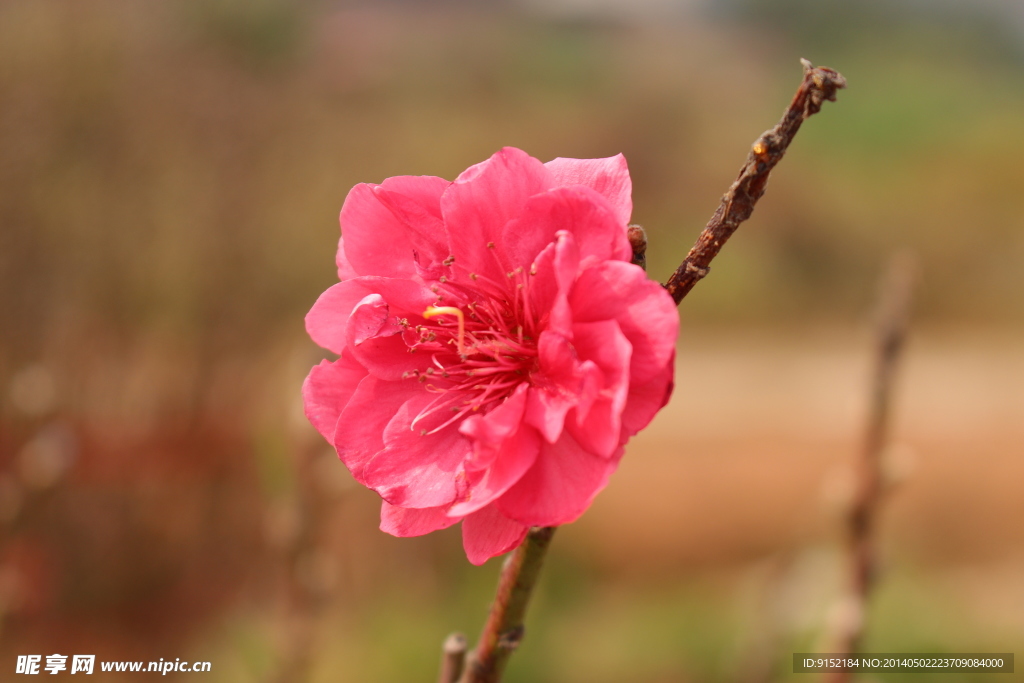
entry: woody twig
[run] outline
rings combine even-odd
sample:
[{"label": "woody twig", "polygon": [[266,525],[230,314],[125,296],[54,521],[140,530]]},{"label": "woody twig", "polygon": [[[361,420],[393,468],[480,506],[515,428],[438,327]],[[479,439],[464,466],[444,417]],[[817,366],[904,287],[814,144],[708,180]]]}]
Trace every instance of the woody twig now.
[{"label": "woody twig", "polygon": [[521,642],[524,632],[524,619],[527,606],[538,577],[548,547],[556,527],[535,527],[529,531],[525,540],[506,560],[501,571],[497,592],[478,644],[468,658],[460,683],[495,683],[500,680],[508,659]]},{"label": "woody twig", "polygon": [[757,202],[763,194],[771,171],[782,158],[804,120],[819,111],[826,100],[835,102],[837,90],[846,87],[846,80],[841,74],[827,67],[814,67],[808,60],[801,60],[804,70],[804,77],[792,101],[778,123],[755,141],[737,178],[723,197],[718,208],[681,264],[664,285],[678,305],[700,279],[708,274],[711,262],[742,222],[749,218]]}]

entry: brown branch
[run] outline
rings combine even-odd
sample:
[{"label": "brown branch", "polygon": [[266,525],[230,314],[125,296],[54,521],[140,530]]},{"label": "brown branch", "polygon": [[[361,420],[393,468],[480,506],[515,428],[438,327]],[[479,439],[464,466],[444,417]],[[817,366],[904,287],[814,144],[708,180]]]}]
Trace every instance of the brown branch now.
[{"label": "brown branch", "polygon": [[452,633],[446,639],[443,646],[443,653],[442,664],[437,683],[457,683],[463,671],[467,647],[466,637],[460,633]]},{"label": "brown branch", "polygon": [[518,646],[524,635],[523,621],[528,603],[556,527],[535,527],[529,531],[525,540],[506,560],[503,566],[496,595],[476,649],[470,655],[460,683],[495,683],[500,680],[505,666],[511,654]]},{"label": "brown branch", "polygon": [[[887,444],[891,419],[892,389],[907,331],[911,298],[916,272],[914,260],[906,254],[892,258],[882,287],[877,323],[876,343],[870,405],[861,456],[857,463],[854,497],[848,510],[846,521],[846,563],[848,574],[848,590],[833,624],[832,653],[845,656],[858,652],[863,636],[868,604],[876,570],[875,528],[885,491],[883,476],[883,455]],[[829,679],[830,683],[845,683],[850,680],[850,672],[835,671]]]},{"label": "brown branch", "polygon": [[825,100],[835,101],[837,90],[846,87],[846,78],[828,67],[813,67],[809,61],[801,60],[804,70],[803,80],[791,103],[776,126],[762,134],[754,144],[736,180],[722,198],[721,203],[684,260],[665,285],[677,304],[686,296],[696,283],[708,274],[710,263],[741,223],[749,218],[758,200],[764,193],[770,172],[781,159],[805,119],[819,111]]}]

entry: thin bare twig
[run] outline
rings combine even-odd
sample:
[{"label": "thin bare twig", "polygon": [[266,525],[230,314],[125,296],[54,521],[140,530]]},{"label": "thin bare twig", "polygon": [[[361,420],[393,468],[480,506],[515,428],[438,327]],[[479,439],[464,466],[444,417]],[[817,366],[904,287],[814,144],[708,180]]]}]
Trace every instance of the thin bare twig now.
[{"label": "thin bare twig", "polygon": [[460,683],[495,683],[500,680],[504,668],[511,654],[518,646],[524,635],[523,623],[526,609],[553,534],[556,527],[535,527],[529,531],[525,540],[506,560],[503,566],[496,595],[476,649],[470,654]]},{"label": "thin bare twig", "polygon": [[710,263],[741,223],[750,217],[757,201],[764,193],[770,172],[781,159],[805,119],[818,112],[825,100],[835,101],[837,90],[846,87],[846,78],[828,67],[813,67],[809,61],[801,60],[804,70],[803,80],[791,103],[776,126],[762,134],[754,144],[736,180],[722,198],[721,203],[684,260],[665,285],[678,305],[696,283],[708,274]]},{"label": "thin bare twig", "polygon": [[[877,323],[876,343],[870,405],[861,456],[857,463],[854,496],[846,516],[846,563],[848,574],[847,591],[833,625],[832,652],[838,655],[851,655],[858,652],[863,636],[870,593],[876,577],[876,553],[874,532],[884,495],[883,458],[890,430],[893,386],[906,336],[912,292],[916,274],[915,262],[911,256],[903,254],[892,258],[882,287]],[[845,683],[850,680],[850,672],[834,671],[828,680],[832,683]]]},{"label": "thin bare twig", "polygon": [[443,646],[443,654],[441,670],[438,679],[438,683],[457,683],[463,671],[467,648],[467,639],[462,633],[452,633],[446,639]]}]

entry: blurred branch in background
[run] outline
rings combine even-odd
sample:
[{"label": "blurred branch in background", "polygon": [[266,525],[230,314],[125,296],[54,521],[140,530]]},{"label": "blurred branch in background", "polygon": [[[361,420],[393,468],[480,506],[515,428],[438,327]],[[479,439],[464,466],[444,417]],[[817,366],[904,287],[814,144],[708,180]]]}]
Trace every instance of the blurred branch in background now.
[{"label": "blurred branch in background", "polygon": [[[877,577],[877,524],[888,483],[886,453],[890,434],[894,386],[909,323],[912,293],[917,273],[916,259],[907,252],[892,257],[882,282],[876,322],[877,327],[869,410],[861,455],[856,463],[854,493],[846,518],[845,569],[847,573],[846,595],[842,597],[832,616],[830,652],[839,655],[849,655],[858,652],[863,640],[872,589]],[[831,674],[830,683],[848,683],[851,673],[839,671]]]}]

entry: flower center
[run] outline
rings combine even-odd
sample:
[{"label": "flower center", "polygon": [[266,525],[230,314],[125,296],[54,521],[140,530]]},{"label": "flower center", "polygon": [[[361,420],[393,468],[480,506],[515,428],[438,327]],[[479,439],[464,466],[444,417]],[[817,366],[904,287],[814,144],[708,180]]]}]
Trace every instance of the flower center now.
[{"label": "flower center", "polygon": [[[535,333],[537,322],[528,313],[525,289],[521,272],[510,276],[514,289],[513,302],[504,297],[484,296],[476,289],[477,299],[458,306],[430,306],[423,312],[424,324],[414,326],[403,320],[403,339],[411,352],[430,354],[431,365],[422,371],[408,371],[404,376],[424,383],[428,391],[439,394],[414,418],[412,426],[430,425],[429,431],[421,429],[422,433],[433,433],[450,425],[472,412],[491,409],[511,394],[518,385],[529,380],[538,363]],[[448,412],[450,417],[434,427],[437,416]]]}]

